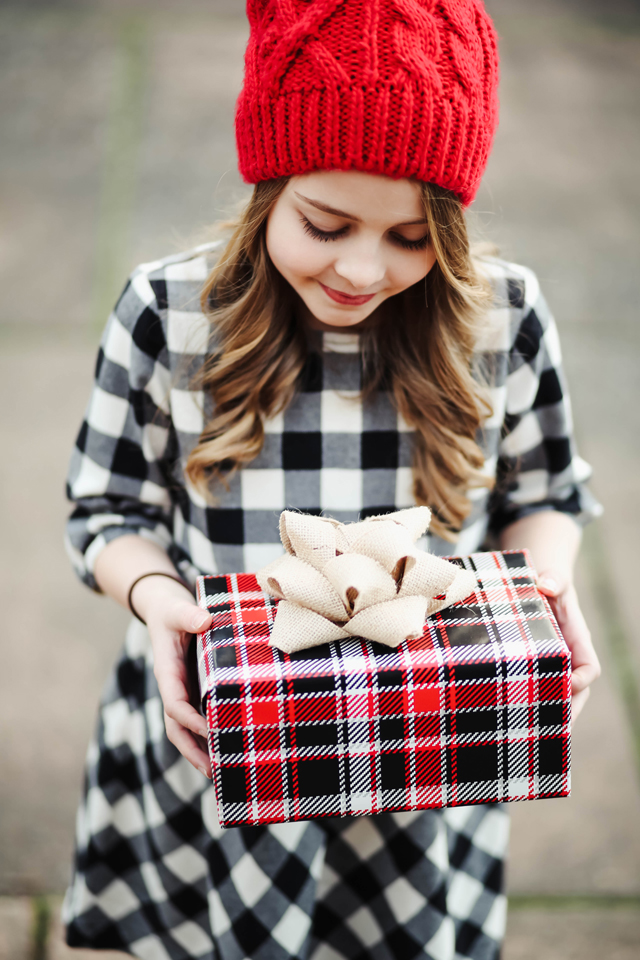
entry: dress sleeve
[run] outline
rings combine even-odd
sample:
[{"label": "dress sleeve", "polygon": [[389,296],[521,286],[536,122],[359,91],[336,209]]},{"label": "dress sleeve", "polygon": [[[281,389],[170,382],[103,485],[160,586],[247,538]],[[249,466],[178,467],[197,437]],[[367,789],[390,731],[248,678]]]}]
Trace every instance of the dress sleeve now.
[{"label": "dress sleeve", "polygon": [[65,543],[74,568],[84,583],[99,592],[93,571],[97,556],[111,540],[126,534],[137,534],[168,549],[172,541],[171,499],[169,490],[172,435],[169,407],[170,374],[167,346],[153,288],[145,273],[137,271],[130,278],[106,326],[99,350],[92,393],[70,462],[66,495],[76,505],[68,522]]},{"label": "dress sleeve", "polygon": [[571,405],[563,369],[558,331],[534,274],[520,267],[522,277],[509,281],[508,288],[510,305],[519,320],[515,323],[507,363],[505,407],[497,468],[497,480],[490,508],[490,529],[494,534],[517,520],[535,512],[552,509],[572,515],[581,525],[602,514],[602,508],[585,485],[591,474],[591,467],[578,455],[574,438]]}]

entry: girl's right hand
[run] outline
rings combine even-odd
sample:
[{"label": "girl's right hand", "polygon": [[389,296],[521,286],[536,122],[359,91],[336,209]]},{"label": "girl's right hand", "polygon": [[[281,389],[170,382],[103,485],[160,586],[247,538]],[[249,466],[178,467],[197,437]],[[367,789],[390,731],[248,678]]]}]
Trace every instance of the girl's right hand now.
[{"label": "girl's right hand", "polygon": [[209,779],[212,775],[207,746],[207,726],[205,718],[191,704],[187,666],[187,652],[193,635],[208,628],[212,622],[210,614],[198,607],[186,587],[165,577],[151,577],[141,580],[134,589],[133,601],[135,608],[146,622],[154,655],[154,672],[163,704],[166,733],[168,738],[188,761]]}]

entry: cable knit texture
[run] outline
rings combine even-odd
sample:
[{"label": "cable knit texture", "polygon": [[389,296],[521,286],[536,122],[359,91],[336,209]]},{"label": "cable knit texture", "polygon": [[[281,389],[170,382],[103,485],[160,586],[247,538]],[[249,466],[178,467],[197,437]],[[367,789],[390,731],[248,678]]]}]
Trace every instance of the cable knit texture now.
[{"label": "cable knit texture", "polygon": [[352,169],[431,182],[453,191],[466,206],[473,200],[486,164],[497,122],[498,51],[495,30],[480,0],[248,0],[247,8],[251,31],[245,58],[245,81],[236,110],[236,135],[241,175],[249,183],[321,169]]}]

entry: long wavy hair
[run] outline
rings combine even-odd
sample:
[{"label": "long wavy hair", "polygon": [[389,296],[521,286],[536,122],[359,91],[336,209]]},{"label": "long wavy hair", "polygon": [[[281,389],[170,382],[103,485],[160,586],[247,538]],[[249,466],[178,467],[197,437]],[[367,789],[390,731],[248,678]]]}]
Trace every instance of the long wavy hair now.
[{"label": "long wavy hair", "polygon": [[[470,509],[469,488],[492,485],[482,470],[484,460],[476,439],[483,420],[492,412],[485,389],[472,368],[474,344],[491,299],[490,287],[474,268],[462,204],[451,192],[427,182],[421,185],[425,215],[436,262],[425,279],[385,302],[378,321],[363,335],[363,401],[376,390],[387,389],[399,414],[415,432],[413,467],[415,501],[433,508],[432,533],[453,541]],[[255,459],[264,444],[264,420],[284,410],[296,394],[307,355],[307,336],[296,319],[294,291],[272,264],[265,245],[267,217],[287,183],[287,177],[257,184],[248,203],[233,225],[229,240],[205,284],[201,299],[203,312],[211,319],[213,348],[198,376],[199,386],[211,395],[214,412],[186,463],[186,474],[191,484],[210,500],[212,483],[227,481],[230,473]]]}]

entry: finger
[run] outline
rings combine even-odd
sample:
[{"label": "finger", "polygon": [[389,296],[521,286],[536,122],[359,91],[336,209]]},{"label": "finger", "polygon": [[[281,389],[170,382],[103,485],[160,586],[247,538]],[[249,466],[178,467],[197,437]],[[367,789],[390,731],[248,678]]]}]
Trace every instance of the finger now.
[{"label": "finger", "polygon": [[212,775],[210,761],[208,753],[196,737],[165,713],[165,727],[168,738],[188,761],[205,776],[210,779]]},{"label": "finger", "polygon": [[591,662],[583,664],[572,671],[571,680],[571,688],[572,694],[577,694],[589,687],[600,675],[600,668],[596,657],[596,663]]},{"label": "finger", "polygon": [[206,719],[191,705],[187,683],[187,674],[183,652],[179,648],[178,652],[167,650],[162,653],[162,663],[155,662],[154,671],[165,712],[174,720],[194,733],[206,739],[207,735],[207,728]]},{"label": "finger", "polygon": [[571,719],[572,727],[587,701],[590,695],[590,689],[586,688],[572,697],[571,706]]},{"label": "finger", "polygon": [[211,625],[212,617],[210,613],[194,604],[185,601],[177,603],[170,608],[167,613],[164,620],[164,626],[170,630],[174,630],[192,634],[201,632],[207,629]]},{"label": "finger", "polygon": [[549,597],[557,597],[565,591],[568,585],[566,576],[561,576],[555,571],[548,569],[539,573],[536,580],[536,584],[540,592]]}]

